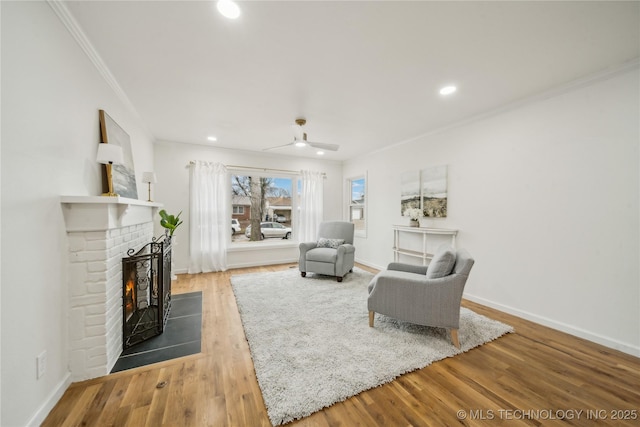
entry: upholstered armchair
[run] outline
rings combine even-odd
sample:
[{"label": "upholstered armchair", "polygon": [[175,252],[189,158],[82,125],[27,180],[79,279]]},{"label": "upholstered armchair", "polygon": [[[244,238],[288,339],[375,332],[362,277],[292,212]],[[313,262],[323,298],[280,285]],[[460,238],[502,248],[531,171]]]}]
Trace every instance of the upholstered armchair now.
[{"label": "upholstered armchair", "polygon": [[447,245],[439,247],[428,267],[398,263],[391,263],[386,270],[379,273],[373,278],[368,287],[369,326],[373,327],[375,312],[398,319],[421,325],[446,328],[450,330],[452,343],[460,349],[458,337],[461,299],[465,285],[474,261],[466,250],[462,249],[457,251]]},{"label": "upholstered armchair", "polygon": [[318,234],[318,240],[314,242],[300,243],[299,269],[302,277],[306,277],[306,273],[317,273],[332,276],[336,276],[338,282],[342,282],[343,278],[345,274],[352,271],[354,264],[355,247],[353,246],[354,230],[354,224],[349,222],[337,221],[331,222],[323,222],[319,225]]}]

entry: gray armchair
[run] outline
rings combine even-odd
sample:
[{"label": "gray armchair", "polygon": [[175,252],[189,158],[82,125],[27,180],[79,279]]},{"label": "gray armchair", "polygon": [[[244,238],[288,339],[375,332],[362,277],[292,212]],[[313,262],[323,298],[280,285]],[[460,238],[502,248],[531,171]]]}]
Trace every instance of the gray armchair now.
[{"label": "gray armchair", "polygon": [[332,222],[323,222],[319,225],[317,242],[300,243],[299,247],[300,251],[299,263],[299,267],[302,277],[306,277],[306,273],[317,273],[332,276],[336,276],[338,282],[342,282],[344,275],[353,270],[355,247],[353,246],[354,230],[354,224],[349,222],[336,221]]},{"label": "gray armchair", "polygon": [[439,247],[429,266],[420,266],[398,263],[389,264],[388,269],[377,274],[369,284],[368,291],[369,326],[374,327],[375,312],[416,324],[450,329],[452,343],[460,349],[458,337],[461,299],[466,282],[474,261],[465,249],[456,251],[448,245]]}]

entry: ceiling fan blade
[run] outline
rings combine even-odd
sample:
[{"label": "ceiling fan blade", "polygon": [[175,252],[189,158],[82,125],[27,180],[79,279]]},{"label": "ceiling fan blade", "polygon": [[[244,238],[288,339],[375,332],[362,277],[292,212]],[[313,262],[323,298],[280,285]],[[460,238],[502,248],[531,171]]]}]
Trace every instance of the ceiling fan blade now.
[{"label": "ceiling fan blade", "polygon": [[263,149],[263,151],[268,151],[276,149],[283,148],[288,146],[292,146],[295,142],[294,142],[286,144],[277,146],[276,146]]},{"label": "ceiling fan blade", "polygon": [[339,147],[339,145],[335,144],[331,144],[315,142],[311,142],[307,141],[308,144],[312,147],[325,150],[332,151],[338,151]]}]

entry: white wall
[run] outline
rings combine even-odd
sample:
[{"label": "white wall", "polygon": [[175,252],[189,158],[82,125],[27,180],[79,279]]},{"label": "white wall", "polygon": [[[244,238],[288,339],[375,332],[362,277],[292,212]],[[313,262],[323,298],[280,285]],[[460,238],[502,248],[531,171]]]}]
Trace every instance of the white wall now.
[{"label": "white wall", "polygon": [[[154,145],[155,149],[155,170],[158,181],[153,190],[155,201],[163,203],[166,210],[174,215],[182,210],[185,223],[175,234],[178,244],[174,248],[175,272],[186,273],[189,261],[188,223],[189,213],[189,172],[188,165],[190,161],[198,160],[220,162],[226,165],[232,165],[300,171],[304,169],[325,172],[326,176],[324,183],[324,220],[342,220],[342,164],[337,162],[307,158],[289,157],[276,154],[248,152],[218,148],[211,146],[165,142],[159,142]],[[261,242],[259,250],[238,251],[231,248],[227,255],[229,268],[297,261],[299,252],[296,244],[291,243],[287,248],[277,247],[264,250],[268,242]],[[161,233],[162,229],[158,228],[156,232]]]},{"label": "white wall", "polygon": [[640,356],[639,197],[639,73],[636,69],[486,118],[414,140],[387,150],[346,162],[344,168],[345,178],[368,170],[369,186],[369,238],[356,241],[358,260],[383,268],[392,258],[392,224],[408,222],[399,213],[400,173],[438,165],[449,165],[449,216],[445,219],[422,221],[423,225],[460,229],[458,246],[467,248],[476,260],[465,291],[465,297],[630,353]]},{"label": "white wall", "polygon": [[[1,24],[2,38],[2,139],[1,178],[2,218],[1,319],[2,354],[1,363],[2,411],[1,426],[38,425],[66,387],[68,380],[68,333],[67,240],[59,197],[63,195],[99,195],[101,191],[101,166],[94,161],[100,140],[98,110],[103,109],[130,134],[139,187],[142,171],[153,169],[153,145],[151,139],[103,79],[46,2],[2,2]],[[47,371],[43,377],[36,379],[36,355],[47,351]]]}]

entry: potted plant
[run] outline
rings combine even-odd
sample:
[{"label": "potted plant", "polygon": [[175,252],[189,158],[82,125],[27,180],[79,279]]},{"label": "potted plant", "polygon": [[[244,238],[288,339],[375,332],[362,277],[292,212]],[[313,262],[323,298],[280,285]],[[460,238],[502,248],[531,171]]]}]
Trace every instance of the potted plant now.
[{"label": "potted plant", "polygon": [[420,227],[419,218],[423,216],[422,210],[418,208],[409,208],[405,210],[404,215],[410,217],[410,226],[413,227]]},{"label": "potted plant", "polygon": [[169,237],[172,237],[177,227],[183,223],[183,221],[179,219],[180,215],[181,215],[182,211],[177,215],[169,215],[164,209],[159,212],[161,218],[160,225],[166,229],[166,233],[168,233]]}]

